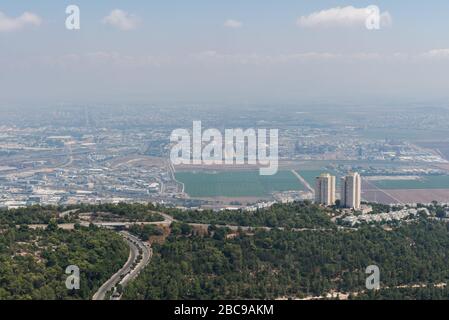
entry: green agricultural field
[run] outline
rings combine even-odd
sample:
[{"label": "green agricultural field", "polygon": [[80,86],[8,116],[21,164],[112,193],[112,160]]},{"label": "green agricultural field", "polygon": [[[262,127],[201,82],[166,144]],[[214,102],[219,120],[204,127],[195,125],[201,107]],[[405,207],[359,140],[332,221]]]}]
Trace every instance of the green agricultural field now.
[{"label": "green agricultural field", "polygon": [[273,176],[261,176],[258,171],[227,171],[223,172],[176,172],[176,180],[184,183],[186,188],[186,193],[193,197],[263,197],[268,196],[273,192],[278,191],[301,190],[305,190],[305,188],[295,175],[288,171],[281,171]]},{"label": "green agricultural field", "polygon": [[449,176],[426,176],[419,179],[413,180],[383,180],[375,181],[374,184],[381,189],[391,190],[398,189],[449,189]]}]

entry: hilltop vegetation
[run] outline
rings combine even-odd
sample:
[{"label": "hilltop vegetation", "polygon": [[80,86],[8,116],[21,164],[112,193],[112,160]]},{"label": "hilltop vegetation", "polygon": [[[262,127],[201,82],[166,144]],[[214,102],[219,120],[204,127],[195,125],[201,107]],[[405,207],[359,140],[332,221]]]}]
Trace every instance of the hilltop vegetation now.
[{"label": "hilltop vegetation", "polygon": [[[0,227],[0,300],[51,300],[74,299],[90,299],[97,288],[124,264],[128,256],[129,249],[120,236],[114,232],[93,227],[87,228],[81,228],[71,231],[58,229],[55,221],[51,221],[49,227],[45,230],[32,230],[25,227]],[[64,271],[71,265],[79,266],[81,272],[80,289],[71,291],[66,288],[65,283],[67,276]]]},{"label": "hilltop vegetation", "polygon": [[68,216],[63,218],[58,214],[61,212],[58,208],[49,206],[45,207],[37,206],[31,206],[31,207],[15,209],[14,210],[0,209],[0,225],[10,225],[10,226],[26,224],[48,224],[51,220],[55,220],[59,223],[65,223],[72,222],[75,220]]},{"label": "hilltop vegetation", "polygon": [[116,204],[109,204],[87,205],[79,205],[68,208],[77,209],[79,213],[93,213],[94,215],[98,215],[102,213],[107,213],[114,216],[118,219],[123,221],[123,220],[135,222],[148,222],[163,221],[163,217],[156,212],[153,211],[157,208],[150,203],[146,204],[135,204],[120,203]]},{"label": "hilltop vegetation", "polygon": [[[202,237],[178,232],[172,234],[163,245],[154,245],[154,256],[151,263],[134,283],[125,289],[125,298],[130,299],[253,299],[298,298],[324,296],[330,292],[364,292],[366,279],[365,268],[370,265],[378,265],[381,271],[381,285],[385,287],[394,287],[404,285],[446,283],[449,279],[449,228],[446,224],[424,221],[402,226],[392,232],[379,227],[363,227],[356,231],[318,231],[296,232],[275,230],[257,232],[253,235],[239,234],[232,237],[223,232]],[[408,298],[420,296],[420,290],[394,293],[397,298]],[[391,291],[377,291],[375,298],[392,297]],[[443,291],[434,297],[449,298]]]},{"label": "hilltop vegetation", "polygon": [[[54,300],[67,299],[90,299],[96,290],[114,273],[122,267],[129,255],[129,248],[120,235],[112,231],[98,228],[92,225],[86,229],[78,225],[80,214],[89,213],[93,219],[101,219],[105,217],[112,220],[129,221],[159,221],[163,220],[162,216],[152,211],[155,206],[139,204],[105,204],[103,205],[81,205],[65,207],[47,207],[35,206],[10,210],[0,210],[0,300],[11,299],[36,299]],[[65,281],[68,275],[64,272],[69,265],[75,265],[79,267],[81,272],[81,290],[68,291],[65,286]],[[64,223],[75,223],[75,230],[62,230],[57,226]],[[33,230],[28,227],[33,224],[39,224],[48,225],[45,230],[41,229]],[[153,231],[147,228],[142,231],[142,235],[148,234]]]},{"label": "hilltop vegetation", "polygon": [[263,227],[304,228],[332,228],[336,226],[331,222],[328,214],[328,210],[308,202],[296,202],[289,204],[276,204],[269,208],[259,210],[254,212],[234,211],[224,211],[219,213],[211,211],[192,211],[170,210],[167,212],[180,221],[190,223],[203,223],[221,225],[233,225],[240,226]]},{"label": "hilltop vegetation", "polygon": [[[357,229],[337,229],[331,218],[337,213],[304,201],[290,204],[279,204],[267,209],[251,212],[232,211],[216,212],[183,211],[141,204],[127,205],[74,206],[69,208],[35,207],[0,212],[0,299],[90,299],[97,288],[125,263],[130,249],[117,233],[92,226],[85,228],[78,226],[72,231],[59,229],[57,223],[74,222],[85,212],[95,215],[107,213],[124,220],[163,220],[157,211],[169,213],[177,219],[168,230],[149,225],[132,226],[130,231],[144,240],[159,238],[153,245],[154,255],[151,262],[135,281],[125,288],[124,299],[263,299],[321,297],[331,292],[345,294],[354,299],[449,299],[448,290],[444,285],[449,281],[449,224],[424,217],[385,228],[379,225],[362,226]],[[382,291],[365,291],[365,268],[371,265],[380,266]],[[76,264],[81,270],[81,290],[70,291],[65,288],[65,267]],[[271,227],[271,230],[247,231],[231,231],[224,225],[263,227]],[[25,224],[43,224],[48,224],[47,230],[32,230]],[[444,215],[444,208],[434,205],[432,213]],[[193,225],[188,222],[210,224],[209,229]],[[65,215],[60,214],[63,210],[72,212]]]},{"label": "hilltop vegetation", "polygon": [[[33,206],[9,210],[5,209],[0,209],[0,225],[8,225],[12,226],[17,225],[42,224],[47,224],[53,220],[60,224],[65,223],[73,223],[78,221],[80,214],[87,213],[91,213],[93,218],[101,218],[103,214],[107,214],[107,218],[110,220],[131,221],[148,222],[163,221],[163,217],[155,211],[156,207],[151,204],[132,204],[120,203],[118,204],[80,205],[73,205],[65,207],[47,206]],[[68,214],[61,214],[64,212]]]}]

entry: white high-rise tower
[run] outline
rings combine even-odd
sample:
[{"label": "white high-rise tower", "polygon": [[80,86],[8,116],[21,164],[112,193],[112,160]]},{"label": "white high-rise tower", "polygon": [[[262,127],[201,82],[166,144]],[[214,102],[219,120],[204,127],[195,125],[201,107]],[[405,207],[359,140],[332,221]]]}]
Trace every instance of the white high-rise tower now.
[{"label": "white high-rise tower", "polygon": [[323,174],[316,178],[315,193],[315,202],[319,204],[330,206],[335,204],[336,196],[335,198],[336,180],[335,176],[328,174]]},{"label": "white high-rise tower", "polygon": [[352,173],[347,176],[343,178],[341,182],[341,206],[347,208],[351,208],[357,210],[361,209],[361,176],[357,173]]}]

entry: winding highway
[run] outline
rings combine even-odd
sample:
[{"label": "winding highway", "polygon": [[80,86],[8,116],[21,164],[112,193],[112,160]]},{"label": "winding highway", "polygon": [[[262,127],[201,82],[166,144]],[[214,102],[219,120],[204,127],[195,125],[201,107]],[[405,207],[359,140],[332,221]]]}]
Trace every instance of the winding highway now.
[{"label": "winding highway", "polygon": [[[135,236],[123,231],[119,233],[124,237],[130,248],[130,252],[129,257],[124,266],[100,287],[91,300],[104,300],[109,291],[112,295],[119,283],[123,288],[131,281],[136,278],[139,274],[150,262],[152,255],[152,250],[149,244],[143,242]],[[114,296],[113,299],[120,299],[120,296]]]}]

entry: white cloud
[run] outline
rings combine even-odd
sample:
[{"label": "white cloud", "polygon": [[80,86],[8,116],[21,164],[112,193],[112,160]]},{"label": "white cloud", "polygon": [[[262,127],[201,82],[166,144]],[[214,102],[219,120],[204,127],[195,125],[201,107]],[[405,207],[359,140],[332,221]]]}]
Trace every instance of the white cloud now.
[{"label": "white cloud", "polygon": [[428,58],[449,58],[449,49],[432,49],[434,50],[430,50],[422,55],[425,57]]},{"label": "white cloud", "polygon": [[228,28],[235,28],[233,29],[241,28],[243,25],[243,23],[239,21],[231,19],[230,19],[226,21],[225,20],[224,26]]},{"label": "white cloud", "polygon": [[[326,27],[365,27],[367,21],[373,14],[371,7],[361,8],[356,8],[352,6],[348,6],[344,7],[337,7],[315,12],[309,15],[300,17],[297,21],[298,26],[307,28]],[[379,12],[380,26],[384,27],[392,25],[392,18],[389,12],[385,11],[386,12]]]},{"label": "white cloud", "polygon": [[140,22],[140,19],[135,16],[124,11],[119,9],[114,9],[116,10],[111,11],[111,13],[103,19],[103,23],[106,24],[113,26],[121,30],[126,31],[132,30],[137,28]]},{"label": "white cloud", "polygon": [[3,12],[0,12],[0,32],[7,32],[19,30],[27,26],[40,26],[42,22],[42,19],[34,13],[26,12],[21,15],[21,16],[14,18],[6,16]]}]

